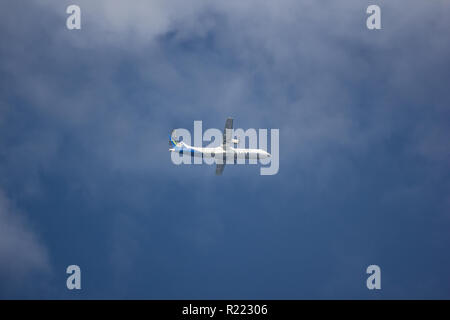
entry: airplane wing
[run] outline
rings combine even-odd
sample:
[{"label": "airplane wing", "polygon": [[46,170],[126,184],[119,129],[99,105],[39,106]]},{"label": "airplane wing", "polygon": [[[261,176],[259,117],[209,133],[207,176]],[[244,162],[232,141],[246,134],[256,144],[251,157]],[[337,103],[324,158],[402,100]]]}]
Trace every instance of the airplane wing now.
[{"label": "airplane wing", "polygon": [[[223,136],[223,149],[226,150],[230,145],[232,141],[232,140],[233,118],[229,117],[226,121]],[[223,172],[225,165],[225,158],[223,164],[216,164],[216,175],[221,175]]]},{"label": "airplane wing", "polygon": [[223,164],[217,164],[216,167],[216,175],[222,175],[223,169],[224,171],[225,163]]},{"label": "airplane wing", "polygon": [[231,144],[232,138],[233,120],[234,119],[229,117],[226,121],[223,136],[223,145],[224,149]]}]

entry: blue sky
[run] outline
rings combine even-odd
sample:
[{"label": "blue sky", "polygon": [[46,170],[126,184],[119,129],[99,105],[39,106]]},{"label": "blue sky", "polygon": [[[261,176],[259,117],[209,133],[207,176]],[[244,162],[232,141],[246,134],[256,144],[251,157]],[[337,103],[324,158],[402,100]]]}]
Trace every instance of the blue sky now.
[{"label": "blue sky", "polygon": [[[129,2],[89,1],[10,1],[3,2],[0,18],[0,298],[38,298],[239,299],[450,298],[450,234],[450,145],[450,72],[450,6],[447,1],[280,1],[264,4],[258,1],[139,1]],[[193,120],[203,120],[203,128],[222,128],[227,116],[234,116],[236,128],[276,128],[280,130],[280,172],[275,176],[260,176],[257,166],[227,166],[222,177],[216,177],[211,166],[174,166],[169,158],[167,138],[171,128],[193,129]],[[382,291],[367,291],[365,269],[373,263],[382,267]],[[65,289],[67,265],[78,264],[82,271],[82,291],[76,292]],[[365,26],[367,5],[380,4],[383,30],[369,31]],[[82,12],[82,30],[68,31],[65,26],[67,5],[78,4]]]}]

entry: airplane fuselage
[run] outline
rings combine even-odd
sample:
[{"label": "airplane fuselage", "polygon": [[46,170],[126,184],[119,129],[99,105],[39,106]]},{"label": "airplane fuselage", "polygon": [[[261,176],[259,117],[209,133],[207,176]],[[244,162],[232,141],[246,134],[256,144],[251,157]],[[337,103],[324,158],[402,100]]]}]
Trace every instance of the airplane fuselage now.
[{"label": "airplane fuselage", "polygon": [[210,148],[198,147],[190,146],[180,141],[180,145],[170,149],[171,152],[177,152],[180,154],[184,154],[191,155],[191,157],[199,157],[209,159],[222,159],[226,160],[226,163],[235,163],[239,159],[254,159],[256,160],[269,158],[270,154],[264,150],[260,149],[253,149],[235,148],[228,145],[225,149],[222,145],[214,148]]}]

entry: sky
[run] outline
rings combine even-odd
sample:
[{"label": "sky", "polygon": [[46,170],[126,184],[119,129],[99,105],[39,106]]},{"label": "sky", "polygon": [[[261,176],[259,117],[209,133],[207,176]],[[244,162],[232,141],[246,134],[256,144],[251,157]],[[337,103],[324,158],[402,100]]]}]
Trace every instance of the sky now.
[{"label": "sky", "polygon": [[[450,299],[450,90],[450,2],[421,0],[271,1],[107,1],[5,0],[0,5],[0,299]],[[168,150],[168,135],[173,128],[193,129],[194,120],[203,120],[203,128],[223,128],[226,117],[233,116],[235,128],[280,129],[280,167],[277,175],[260,176],[258,166],[226,166],[223,176],[215,176],[215,168],[207,165],[173,165]],[[366,29],[366,8],[373,3],[381,7],[382,30]],[[66,29],[66,8],[73,3],[81,7],[81,30]],[[66,289],[66,267],[73,264],[81,266],[81,290]],[[368,290],[366,268],[373,264],[380,266],[382,290]]]}]

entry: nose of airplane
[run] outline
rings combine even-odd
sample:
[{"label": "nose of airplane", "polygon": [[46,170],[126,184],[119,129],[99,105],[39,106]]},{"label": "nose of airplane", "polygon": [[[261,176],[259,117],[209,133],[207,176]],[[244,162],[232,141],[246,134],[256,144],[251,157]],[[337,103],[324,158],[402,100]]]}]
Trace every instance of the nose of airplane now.
[{"label": "nose of airplane", "polygon": [[264,150],[264,154],[265,158],[270,158],[271,156],[271,154],[265,151]]}]

